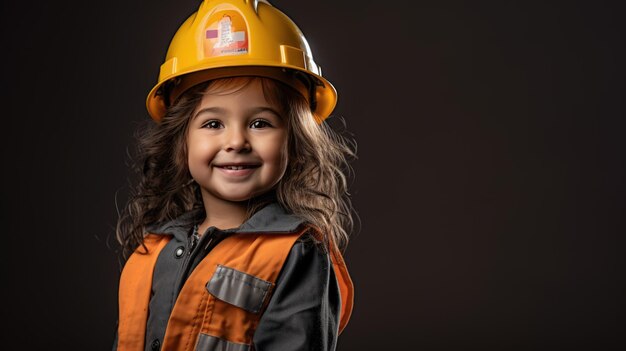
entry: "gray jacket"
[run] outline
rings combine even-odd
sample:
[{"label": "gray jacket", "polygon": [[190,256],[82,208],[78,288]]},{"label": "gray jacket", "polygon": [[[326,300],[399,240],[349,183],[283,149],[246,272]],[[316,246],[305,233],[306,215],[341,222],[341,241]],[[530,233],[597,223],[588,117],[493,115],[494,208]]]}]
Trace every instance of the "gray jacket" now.
[{"label": "gray jacket", "polygon": [[[274,350],[286,351],[295,350],[335,350],[337,337],[341,302],[338,285],[330,259],[325,249],[311,235],[305,235],[294,244],[276,282],[276,288],[254,334],[253,341],[255,351]],[[188,276],[213,247],[226,237],[235,233],[269,233],[292,232],[304,223],[302,219],[287,213],[278,204],[272,203],[260,210],[238,228],[220,230],[214,227],[209,227],[196,244],[191,239],[194,224],[202,220],[203,210],[198,210],[187,213],[172,221],[151,227],[149,231],[155,234],[173,235],[173,237],[160,253],[154,270],[148,320],[146,328],[145,351],[160,350],[169,317],[177,297]],[[117,350],[117,336],[112,349]]]}]

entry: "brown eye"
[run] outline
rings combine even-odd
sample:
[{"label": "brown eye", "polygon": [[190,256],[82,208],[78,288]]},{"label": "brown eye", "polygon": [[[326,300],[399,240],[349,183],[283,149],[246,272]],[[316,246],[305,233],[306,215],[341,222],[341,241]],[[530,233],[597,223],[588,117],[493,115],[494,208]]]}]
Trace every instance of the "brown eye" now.
[{"label": "brown eye", "polygon": [[264,120],[260,120],[260,119],[252,122],[250,126],[251,128],[258,129],[262,128],[271,127],[271,124],[268,122]]},{"label": "brown eye", "polygon": [[211,121],[207,121],[203,126],[204,128],[217,129],[222,127],[222,125],[219,121],[215,120],[209,120]]}]

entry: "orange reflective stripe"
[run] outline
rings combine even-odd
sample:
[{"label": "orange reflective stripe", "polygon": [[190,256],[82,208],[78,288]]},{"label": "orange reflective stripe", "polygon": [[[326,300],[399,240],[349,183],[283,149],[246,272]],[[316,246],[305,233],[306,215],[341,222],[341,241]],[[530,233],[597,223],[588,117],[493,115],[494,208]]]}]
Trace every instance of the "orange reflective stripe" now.
[{"label": "orange reflective stripe", "polygon": [[347,267],[341,254],[336,247],[334,247],[330,254],[332,263],[339,286],[341,299],[341,307],[339,329],[340,334],[346,326],[350,318],[352,312],[354,299],[354,290],[353,283],[348,272]]},{"label": "orange reflective stripe", "polygon": [[144,249],[139,247],[130,257],[125,265],[121,274],[119,292],[119,313],[118,340],[117,351],[135,351],[144,350],[145,334],[152,281],[154,267],[158,256],[160,252],[167,243],[171,237],[158,235],[149,235],[144,239],[144,243],[148,250],[146,254],[138,252]]},{"label": "orange reflective stripe", "polygon": [[264,308],[269,300],[264,301],[263,308],[257,313],[250,312],[219,299],[208,293],[206,286],[220,265],[245,273],[274,284],[281,269],[294,243],[308,228],[305,228],[299,232],[290,234],[242,234],[230,236],[217,245],[193,271],[180,293],[169,320],[164,340],[163,349],[172,350],[192,350],[197,342],[200,333],[209,335],[240,344],[251,344],[253,335]]}]

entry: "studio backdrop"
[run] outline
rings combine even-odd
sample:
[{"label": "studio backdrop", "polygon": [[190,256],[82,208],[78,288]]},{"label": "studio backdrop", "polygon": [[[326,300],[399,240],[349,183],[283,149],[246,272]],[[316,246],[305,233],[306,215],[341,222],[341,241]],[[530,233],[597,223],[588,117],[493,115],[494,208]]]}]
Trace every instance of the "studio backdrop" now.
[{"label": "studio backdrop", "polygon": [[[354,314],[339,341],[338,350],[490,350],[617,349],[625,346],[623,257],[624,239],[624,24],[618,2],[438,1],[374,2],[357,1],[270,1],[291,17],[306,36],[324,75],[339,91],[338,104],[328,122],[355,140],[358,147],[350,189],[359,220],[345,255],[356,289]],[[15,1],[2,3],[2,206],[3,247],[2,272],[5,326],[2,330],[5,349],[109,350],[116,329],[118,281],[122,262],[114,233],[119,210],[128,197],[129,163],[137,127],[149,120],[144,98],[155,83],[169,42],[182,20],[196,10],[200,1],[112,1]]]}]

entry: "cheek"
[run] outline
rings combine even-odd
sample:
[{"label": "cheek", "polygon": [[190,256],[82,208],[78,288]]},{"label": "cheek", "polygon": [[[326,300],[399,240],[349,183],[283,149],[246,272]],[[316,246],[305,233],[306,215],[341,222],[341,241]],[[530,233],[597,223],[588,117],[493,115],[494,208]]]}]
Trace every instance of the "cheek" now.
[{"label": "cheek", "polygon": [[271,165],[271,176],[275,177],[278,176],[281,178],[287,166],[288,158],[288,151],[286,139],[287,138],[279,137],[262,143],[262,150],[258,151],[266,164]]},{"label": "cheek", "polygon": [[210,139],[206,138],[194,137],[193,136],[189,138],[187,146],[189,155],[199,155],[206,154],[210,150],[211,146]]},{"label": "cheek", "polygon": [[217,152],[214,143],[212,143],[210,139],[204,138],[195,138],[192,136],[188,139],[187,148],[187,158],[188,164],[190,169],[194,167],[201,165],[205,165],[209,164]]}]

